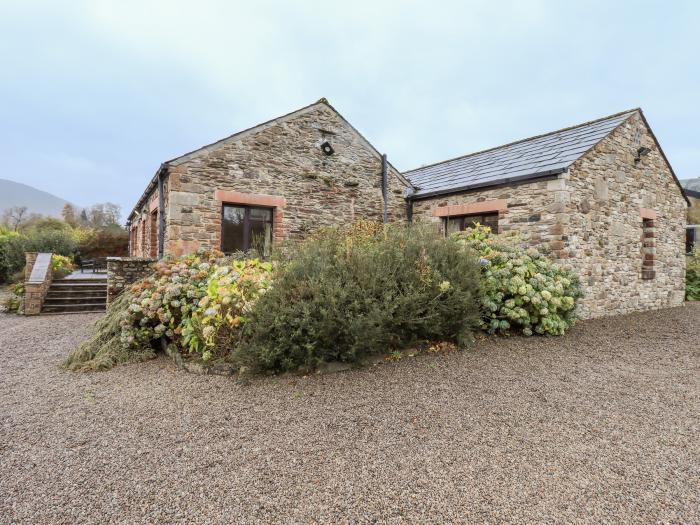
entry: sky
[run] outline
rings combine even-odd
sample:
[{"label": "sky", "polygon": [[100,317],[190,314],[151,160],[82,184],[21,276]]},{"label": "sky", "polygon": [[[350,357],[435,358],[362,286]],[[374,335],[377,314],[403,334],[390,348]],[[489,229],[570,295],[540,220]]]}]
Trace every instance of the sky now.
[{"label": "sky", "polygon": [[325,97],[401,171],[641,106],[680,179],[700,176],[700,1],[459,1],[391,2],[379,0],[327,1],[123,0],[0,0],[0,177],[36,186],[81,206],[109,200],[121,205],[126,217],[161,162]]}]

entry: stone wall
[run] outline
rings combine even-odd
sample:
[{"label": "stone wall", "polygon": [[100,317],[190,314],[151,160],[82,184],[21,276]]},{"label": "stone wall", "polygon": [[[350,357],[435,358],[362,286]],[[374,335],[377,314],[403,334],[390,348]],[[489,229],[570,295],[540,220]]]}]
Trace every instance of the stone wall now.
[{"label": "stone wall", "polygon": [[[580,159],[564,174],[544,180],[478,190],[416,201],[413,205],[413,217],[415,222],[432,222],[441,226],[445,214],[466,214],[473,206],[475,214],[491,210],[499,212],[499,228],[501,232],[518,232],[524,245],[537,247],[577,271],[581,277],[585,296],[579,307],[580,317],[587,318],[679,305],[683,303],[685,284],[684,229],[687,205],[678,186],[641,118],[636,114]],[[633,159],[640,145],[652,151],[638,162]]]},{"label": "stone wall", "polygon": [[34,252],[29,252],[25,254],[25,290],[22,310],[25,315],[40,315],[45,298],[53,278],[53,272],[51,264],[48,265],[46,274],[42,282],[29,282],[32,271],[37,258],[38,253]]},{"label": "stone wall", "polygon": [[[239,202],[241,194],[252,196],[250,203],[263,202],[273,203],[273,244],[277,245],[286,240],[300,238],[317,227],[346,224],[361,218],[381,220],[383,207],[381,184],[381,158],[337,112],[323,102],[295,113],[292,117],[282,118],[189,155],[168,164],[168,180],[165,253],[177,255],[203,249],[220,249],[222,204],[226,202],[244,204],[248,202]],[[403,196],[405,187],[399,174],[390,166],[389,179],[389,220],[406,220],[406,205]],[[332,155],[325,155],[319,146],[327,140],[335,150]]]},{"label": "stone wall", "polygon": [[133,257],[109,257],[107,260],[107,305],[111,304],[114,300],[127,286],[148,275],[153,272],[152,265],[157,260],[153,258]]},{"label": "stone wall", "polygon": [[513,185],[495,187],[418,200],[413,203],[413,221],[419,223],[434,223],[444,234],[444,219],[446,215],[461,215],[494,212],[499,214],[499,233],[518,234],[525,246],[535,246],[542,250],[558,252],[562,249],[564,232],[564,208],[558,200],[557,192],[561,185],[561,181],[555,177]]},{"label": "stone wall", "polygon": [[[684,253],[687,204],[656,144],[641,117],[636,113],[574,164],[563,178],[563,196],[569,217],[565,255],[569,262],[581,275],[586,298],[582,306],[582,315],[591,317],[681,305],[684,299],[685,260]],[[635,162],[636,152],[641,147],[650,148],[650,153]],[[653,234],[653,243],[644,242],[646,218],[647,238]]]}]

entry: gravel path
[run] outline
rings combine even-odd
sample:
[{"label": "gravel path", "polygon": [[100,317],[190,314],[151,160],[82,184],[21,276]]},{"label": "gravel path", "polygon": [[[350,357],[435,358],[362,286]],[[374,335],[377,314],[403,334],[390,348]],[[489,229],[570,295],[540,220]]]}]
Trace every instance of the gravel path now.
[{"label": "gravel path", "polygon": [[96,314],[25,318],[0,314],[0,523],[522,523],[700,523],[700,303],[681,308],[582,323],[567,338],[495,339],[483,341],[473,350],[445,355],[426,355],[350,372],[309,377],[264,378],[241,387],[230,378],[193,376],[176,370],[166,358],[94,374],[71,374],[57,368],[64,354],[87,334]]}]

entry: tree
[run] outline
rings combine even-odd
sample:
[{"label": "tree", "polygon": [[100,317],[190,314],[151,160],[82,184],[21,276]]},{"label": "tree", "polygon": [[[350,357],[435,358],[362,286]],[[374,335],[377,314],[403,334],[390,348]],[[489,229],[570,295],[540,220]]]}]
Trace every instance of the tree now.
[{"label": "tree", "polygon": [[28,216],[27,212],[28,210],[27,206],[14,206],[4,211],[2,220],[8,227],[14,231],[18,231],[19,229],[26,220]]},{"label": "tree", "polygon": [[121,214],[121,209],[119,205],[110,202],[94,204],[85,211],[85,217],[88,225],[96,229],[104,229],[116,226],[119,226],[119,222]]},{"label": "tree", "polygon": [[77,223],[76,210],[74,206],[70,203],[66,203],[63,208],[61,213],[63,218],[65,222],[74,227],[75,227]]}]

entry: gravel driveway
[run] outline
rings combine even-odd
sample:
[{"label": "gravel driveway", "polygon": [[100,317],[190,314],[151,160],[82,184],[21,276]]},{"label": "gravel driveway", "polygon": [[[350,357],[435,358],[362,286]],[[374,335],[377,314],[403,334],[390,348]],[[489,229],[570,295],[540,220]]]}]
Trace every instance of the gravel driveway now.
[{"label": "gravel driveway", "polygon": [[475,350],[445,355],[424,355],[357,371],[309,377],[264,378],[241,387],[230,378],[188,375],[165,358],[94,374],[72,374],[58,369],[63,355],[87,334],[96,314],[25,318],[0,314],[0,523],[526,523],[699,523],[700,515],[700,303],[681,308],[582,323],[566,338],[493,339],[480,342]]}]

